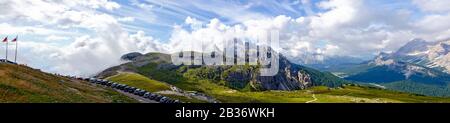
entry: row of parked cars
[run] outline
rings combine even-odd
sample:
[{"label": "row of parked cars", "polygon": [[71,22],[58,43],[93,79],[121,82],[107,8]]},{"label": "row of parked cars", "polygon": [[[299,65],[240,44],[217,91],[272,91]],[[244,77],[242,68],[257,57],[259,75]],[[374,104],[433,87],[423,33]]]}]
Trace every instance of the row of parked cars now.
[{"label": "row of parked cars", "polygon": [[87,78],[72,76],[67,76],[70,78],[81,80],[88,81],[91,83],[105,86],[120,90],[126,92],[152,100],[159,101],[157,102],[164,103],[182,103],[181,101],[167,97],[157,94],[152,93],[145,90],[134,87],[129,86],[124,84],[121,84],[107,80],[94,78]]}]

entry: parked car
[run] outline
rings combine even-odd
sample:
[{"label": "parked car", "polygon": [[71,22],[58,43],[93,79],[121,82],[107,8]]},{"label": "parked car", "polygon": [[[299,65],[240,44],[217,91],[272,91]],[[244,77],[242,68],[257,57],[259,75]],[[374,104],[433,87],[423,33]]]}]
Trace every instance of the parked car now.
[{"label": "parked car", "polygon": [[130,89],[130,93],[134,93],[134,91],[138,88],[132,87]]},{"label": "parked car", "polygon": [[166,102],[168,98],[163,96],[163,98],[162,96],[160,100],[159,98],[159,102],[162,103],[166,103]]},{"label": "parked car", "polygon": [[125,93],[126,92],[130,92],[131,88],[132,87],[126,86],[124,88]]},{"label": "parked car", "polygon": [[113,82],[107,81],[106,86],[111,87],[112,83]]},{"label": "parked car", "polygon": [[138,95],[141,90],[139,89],[137,89],[133,91],[133,94]]},{"label": "parked car", "polygon": [[102,81],[100,79],[95,79],[94,83],[98,84]]},{"label": "parked car", "polygon": [[155,100],[155,99],[157,95],[152,93],[150,93],[150,95],[148,99]]},{"label": "parked car", "polygon": [[173,100],[171,98],[167,98],[163,103],[172,103]]},{"label": "parked car", "polygon": [[143,97],[148,99],[149,98],[151,93],[150,92],[146,92],[143,96]]},{"label": "parked car", "polygon": [[117,83],[112,83],[110,87],[113,88],[117,88]]},{"label": "parked car", "polygon": [[127,87],[129,87],[123,84],[119,84],[118,90],[119,89],[125,91],[126,86]]},{"label": "parked car", "polygon": [[157,96],[153,99],[157,101],[158,101],[164,96],[159,95],[155,95]]},{"label": "parked car", "polygon": [[180,103],[182,102],[178,100],[174,100],[173,103]]},{"label": "parked car", "polygon": [[142,89],[138,95],[140,96],[144,96],[145,93],[147,93],[147,91],[143,90]]},{"label": "parked car", "polygon": [[105,80],[101,80],[99,84],[104,85],[108,84],[107,83],[107,81]]},{"label": "parked car", "polygon": [[96,79],[94,78],[90,78],[89,81],[91,83],[96,83]]}]

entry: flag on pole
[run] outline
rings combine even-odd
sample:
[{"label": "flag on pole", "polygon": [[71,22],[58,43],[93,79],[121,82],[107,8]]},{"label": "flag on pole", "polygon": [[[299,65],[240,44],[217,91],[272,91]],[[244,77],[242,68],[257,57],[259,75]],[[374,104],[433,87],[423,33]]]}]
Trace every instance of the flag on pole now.
[{"label": "flag on pole", "polygon": [[12,41],[13,43],[14,41],[16,45],[15,49],[15,53],[14,62],[17,63],[17,54],[18,44],[17,39],[18,41],[18,35],[16,35],[16,36]]},{"label": "flag on pole", "polygon": [[18,34],[12,41],[12,42],[16,42],[18,38]]},{"label": "flag on pole", "polygon": [[4,38],[3,42],[6,42],[6,47],[5,58],[5,62],[9,61],[8,60],[8,36]]},{"label": "flag on pole", "polygon": [[4,38],[2,42],[7,42],[8,38],[8,36]]}]

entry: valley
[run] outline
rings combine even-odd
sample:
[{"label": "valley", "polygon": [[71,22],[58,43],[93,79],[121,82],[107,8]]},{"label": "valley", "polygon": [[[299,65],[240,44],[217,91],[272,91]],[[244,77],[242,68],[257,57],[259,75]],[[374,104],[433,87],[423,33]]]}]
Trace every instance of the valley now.
[{"label": "valley", "polygon": [[440,41],[430,42],[419,39],[414,39],[393,53],[381,53],[373,59],[359,63],[353,63],[338,65],[320,70],[330,72],[344,79],[364,84],[370,83],[379,84],[387,89],[399,91],[419,94],[431,96],[446,97],[450,97],[450,75],[446,69],[447,65],[445,65],[446,57],[449,52],[448,41]]}]

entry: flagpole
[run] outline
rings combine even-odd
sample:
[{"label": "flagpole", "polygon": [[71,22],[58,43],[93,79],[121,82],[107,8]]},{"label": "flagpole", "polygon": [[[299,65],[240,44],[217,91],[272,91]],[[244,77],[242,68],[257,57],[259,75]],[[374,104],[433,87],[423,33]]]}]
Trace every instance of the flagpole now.
[{"label": "flagpole", "polygon": [[9,61],[8,60],[8,41],[6,41],[6,50],[5,55],[6,53],[5,58],[5,62]]},{"label": "flagpole", "polygon": [[15,57],[14,62],[17,63],[17,51],[18,47],[18,43],[17,39],[18,41],[18,36],[16,36],[15,40],[16,46],[15,53]]}]

